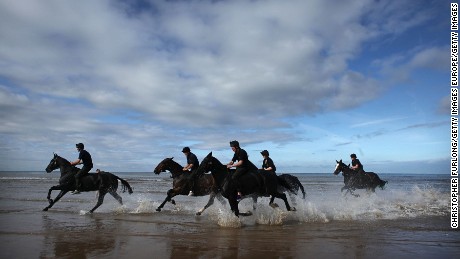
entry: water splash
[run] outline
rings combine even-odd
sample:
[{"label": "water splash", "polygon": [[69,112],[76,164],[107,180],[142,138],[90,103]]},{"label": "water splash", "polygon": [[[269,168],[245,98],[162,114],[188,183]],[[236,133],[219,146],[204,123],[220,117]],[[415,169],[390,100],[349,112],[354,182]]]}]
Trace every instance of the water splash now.
[{"label": "water splash", "polygon": [[236,228],[240,228],[242,227],[242,223],[239,218],[234,215],[233,213],[229,213],[229,211],[225,211],[221,209],[218,210],[217,219],[217,224],[220,226],[225,227]]},{"label": "water splash", "polygon": [[152,203],[148,200],[142,200],[142,199],[138,201],[139,205],[130,213],[140,214],[141,213],[150,213],[154,211],[154,207]]},{"label": "water splash", "polygon": [[260,208],[258,209],[256,215],[255,213],[256,220],[254,221],[258,224],[265,225],[283,225],[284,220],[286,219],[289,213],[278,208],[273,208],[269,207],[265,209]]},{"label": "water splash", "polygon": [[91,213],[89,211],[81,210],[80,209],[79,215],[83,215],[81,216],[86,215]]},{"label": "water splash", "polygon": [[[308,222],[327,223],[331,221],[364,221],[386,219],[394,219],[429,216],[440,216],[449,214],[449,193],[435,188],[430,185],[417,185],[405,186],[401,188],[389,189],[372,193],[367,193],[363,190],[359,190],[360,197],[354,197],[350,195],[345,195],[336,189],[320,190],[310,193],[306,200],[297,197],[289,202],[296,205],[297,211],[286,211],[284,204],[275,209],[268,206],[268,198],[259,198],[256,210],[252,209],[253,203],[249,200],[244,200],[238,205],[241,212],[249,211],[254,212],[252,216],[236,218],[231,211],[228,204],[223,205],[217,202],[198,217],[207,217],[221,227],[239,228],[243,226],[256,224],[265,225],[278,225]],[[147,195],[132,196],[125,202],[125,206],[108,209],[116,213],[157,213],[156,210],[162,199],[152,199],[151,194]],[[193,216],[208,202],[208,197],[177,197],[177,204],[166,203],[162,211],[175,215]]]}]

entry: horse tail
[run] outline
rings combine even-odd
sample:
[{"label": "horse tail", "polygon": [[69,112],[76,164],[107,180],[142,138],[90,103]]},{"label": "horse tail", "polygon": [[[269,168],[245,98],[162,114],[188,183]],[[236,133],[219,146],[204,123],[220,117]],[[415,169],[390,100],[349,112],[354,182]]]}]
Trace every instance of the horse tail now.
[{"label": "horse tail", "polygon": [[296,195],[298,194],[298,190],[299,188],[302,192],[302,199],[305,199],[306,193],[303,186],[297,177],[289,174],[281,174],[279,177],[284,179],[289,185],[293,191],[290,191]]},{"label": "horse tail", "polygon": [[388,181],[384,181],[379,179],[380,181],[379,187],[383,190],[387,182]]},{"label": "horse tail", "polygon": [[296,193],[296,190],[294,189],[293,188],[285,178],[284,180],[284,178],[277,175],[277,179],[279,184],[290,192],[295,193]]},{"label": "horse tail", "polygon": [[300,182],[297,177],[295,177],[297,181],[297,183],[302,192],[303,196],[302,199],[305,199],[306,195],[306,193],[303,186]]},{"label": "horse tail", "polygon": [[383,190],[387,182],[388,181],[385,181],[381,180],[379,176],[375,173],[373,172],[367,172],[368,174],[371,173],[369,174],[373,175],[374,178],[377,185],[378,186]]},{"label": "horse tail", "polygon": [[128,191],[128,193],[131,194],[133,193],[133,191],[131,187],[127,181],[121,178],[120,179],[117,175],[117,179],[122,183],[122,192],[126,192],[127,189]]}]

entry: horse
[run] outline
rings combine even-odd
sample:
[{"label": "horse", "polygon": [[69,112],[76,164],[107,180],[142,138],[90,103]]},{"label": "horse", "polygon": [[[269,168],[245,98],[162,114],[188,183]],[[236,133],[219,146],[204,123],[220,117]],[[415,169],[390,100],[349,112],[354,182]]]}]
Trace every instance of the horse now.
[{"label": "horse", "polygon": [[[104,198],[107,193],[111,194],[121,205],[122,203],[122,198],[117,194],[118,180],[122,183],[122,192],[128,191],[129,195],[133,193],[132,189],[128,182],[109,172],[100,171],[100,173],[90,173],[84,176],[81,180],[81,192],[97,191],[99,192],[97,204],[89,211],[92,213],[103,203]],[[46,168],[45,170],[48,174],[59,168],[60,170],[61,176],[59,180],[59,185],[53,186],[50,188],[48,193],[47,198],[49,205],[42,210],[47,211],[68,192],[76,189],[75,175],[80,169],[71,165],[69,161],[55,154]],[[54,190],[60,190],[60,192],[53,201],[51,198],[51,192]]]},{"label": "horse", "polygon": [[349,192],[356,197],[360,195],[354,194],[354,190],[359,189],[366,189],[369,191],[375,192],[376,187],[383,189],[387,181],[381,180],[379,176],[375,172],[370,172],[360,173],[352,169],[348,166],[342,162],[342,160],[338,161],[336,160],[337,164],[335,170],[333,174],[338,175],[341,171],[344,177],[344,182],[345,186],[341,188],[342,193],[344,189],[348,189],[345,195]]},{"label": "horse", "polygon": [[[278,186],[280,185],[285,188],[292,191],[291,188],[287,182],[273,173],[262,174],[257,171],[250,171],[240,177],[241,191],[242,195],[265,196],[272,196],[269,204],[272,205],[275,198],[279,198],[283,200],[288,211],[295,210],[294,206],[291,208],[287,200],[286,195],[282,192],[278,191]],[[211,171],[212,176],[219,187],[223,196],[228,199],[232,211],[238,218],[240,214],[238,207],[236,184],[234,182],[231,178],[233,172],[229,172],[226,166],[221,163],[217,158],[213,157],[211,152],[203,159],[198,168],[198,172],[206,172]]]},{"label": "horse", "polygon": [[[191,188],[190,184],[191,180],[191,174],[187,171],[182,171],[183,167],[179,164],[173,160],[173,157],[169,158],[166,158],[163,160],[155,167],[154,172],[155,174],[159,174],[162,172],[170,171],[171,175],[173,179],[173,189],[168,190],[166,198],[156,210],[156,211],[160,211],[164,206],[166,202],[170,202],[175,205],[176,204],[173,197],[177,195],[188,195]],[[210,174],[204,174],[199,177],[195,179],[195,188],[193,191],[195,196],[201,196],[210,195],[209,200],[205,207],[198,211],[195,215],[201,215],[207,208],[213,204],[216,197],[222,204],[226,203],[219,191],[216,187],[214,179]]]}]

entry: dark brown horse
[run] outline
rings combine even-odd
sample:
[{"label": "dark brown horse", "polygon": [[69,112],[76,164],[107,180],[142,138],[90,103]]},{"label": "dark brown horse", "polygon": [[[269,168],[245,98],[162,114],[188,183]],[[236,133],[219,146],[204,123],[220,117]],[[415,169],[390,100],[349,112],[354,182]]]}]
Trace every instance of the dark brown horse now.
[{"label": "dark brown horse", "polygon": [[[241,189],[242,194],[246,196],[251,195],[255,197],[260,196],[271,196],[270,203],[272,205],[275,198],[279,198],[283,200],[288,211],[295,210],[295,208],[291,208],[284,193],[279,191],[278,188],[280,186],[292,192],[294,191],[284,179],[277,176],[273,173],[262,174],[255,170],[256,171],[251,171],[245,174],[240,177]],[[233,172],[229,172],[226,166],[221,163],[217,158],[213,157],[211,151],[203,160],[197,170],[200,173],[211,171],[211,174],[219,187],[223,196],[228,199],[231,209],[238,218],[240,214],[238,207],[236,184],[231,178]]]},{"label": "dark brown horse", "polygon": [[369,172],[361,173],[354,170],[342,162],[342,160],[338,161],[336,160],[337,164],[333,175],[338,175],[341,171],[344,177],[344,182],[345,186],[341,188],[341,192],[342,190],[347,189],[345,195],[349,192],[356,197],[360,195],[354,194],[354,190],[359,189],[366,189],[369,191],[375,192],[376,187],[383,189],[387,181],[382,181],[377,174],[373,172]]},{"label": "dark brown horse", "polygon": [[[111,194],[121,205],[122,203],[122,198],[117,194],[118,180],[122,183],[123,191],[128,190],[129,194],[133,192],[128,182],[108,172],[101,172],[99,173],[91,173],[85,176],[81,180],[81,192],[95,191],[99,192],[97,204],[90,210],[90,213],[94,212],[103,202],[104,198],[107,193]],[[46,169],[47,174],[59,168],[61,173],[61,176],[59,180],[59,185],[50,187],[47,198],[49,202],[49,206],[48,206],[42,210],[46,211],[50,208],[61,198],[68,192],[76,189],[75,175],[79,170],[79,168],[72,166],[69,161],[55,154],[54,155]],[[52,190],[61,190],[54,200],[50,198]]]},{"label": "dark brown horse", "polygon": [[[175,205],[175,201],[172,198],[177,195],[188,195],[191,189],[191,172],[184,172],[182,166],[173,160],[173,158],[166,158],[162,161],[155,167],[154,172],[156,174],[160,174],[161,172],[170,171],[173,179],[173,189],[168,190],[166,198],[156,210],[160,211],[168,201]],[[196,214],[201,215],[207,208],[213,204],[216,197],[222,204],[226,203],[219,191],[212,176],[208,174],[203,174],[195,179],[196,182],[193,191],[195,196],[201,196],[210,195],[210,199],[203,209],[199,210]]]}]

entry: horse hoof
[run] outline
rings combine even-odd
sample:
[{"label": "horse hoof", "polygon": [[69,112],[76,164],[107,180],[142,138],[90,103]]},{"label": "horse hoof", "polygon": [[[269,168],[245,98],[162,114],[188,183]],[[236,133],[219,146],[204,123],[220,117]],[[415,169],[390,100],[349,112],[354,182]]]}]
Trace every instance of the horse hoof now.
[{"label": "horse hoof", "polygon": [[200,211],[195,214],[198,216],[200,216],[202,213]]},{"label": "horse hoof", "polygon": [[177,205],[176,204],[175,200],[171,200],[171,202],[173,205]]},{"label": "horse hoof", "polygon": [[272,203],[268,205],[271,206],[269,207],[275,208],[279,207],[279,205],[275,203]]},{"label": "horse hoof", "polygon": [[159,212],[161,211],[161,208],[157,208],[156,211]]},{"label": "horse hoof", "polygon": [[290,211],[297,211],[295,207],[292,207]]},{"label": "horse hoof", "polygon": [[48,211],[49,208],[47,207],[42,210],[44,211]]}]

